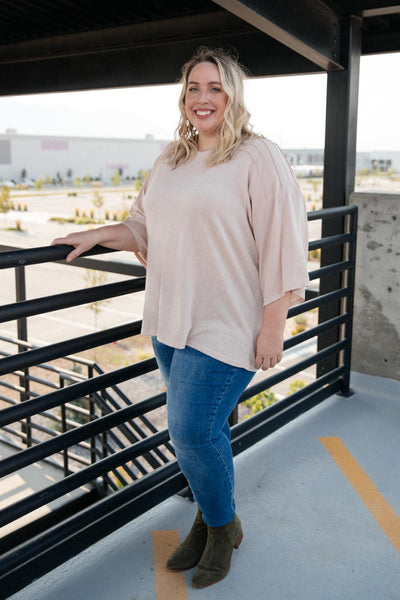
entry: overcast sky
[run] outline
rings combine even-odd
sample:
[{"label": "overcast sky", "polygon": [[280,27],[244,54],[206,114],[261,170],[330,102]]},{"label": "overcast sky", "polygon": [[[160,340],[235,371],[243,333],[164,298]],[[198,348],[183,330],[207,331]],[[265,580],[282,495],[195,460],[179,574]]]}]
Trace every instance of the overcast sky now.
[{"label": "overcast sky", "polygon": [[[179,93],[179,85],[152,87],[6,97],[0,97],[0,133],[5,133],[6,129],[13,128],[22,134],[89,136],[103,137],[143,138],[147,134],[153,134],[156,138],[171,139],[178,120],[177,100]],[[286,148],[322,148],[324,144],[326,74],[316,74],[305,76],[279,77],[250,80],[246,82],[246,103],[252,115],[252,122],[256,131],[265,135]],[[358,150],[400,150],[400,53],[362,57],[361,64],[358,127]]]}]

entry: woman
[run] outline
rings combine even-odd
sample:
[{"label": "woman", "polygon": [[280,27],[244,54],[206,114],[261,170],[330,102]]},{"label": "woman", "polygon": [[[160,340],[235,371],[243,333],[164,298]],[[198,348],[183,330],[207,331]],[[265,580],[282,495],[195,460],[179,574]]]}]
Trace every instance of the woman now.
[{"label": "woman", "polygon": [[175,141],[169,145],[156,162],[126,222],[56,239],[54,244],[70,244],[75,248],[66,259],[70,261],[96,244],[116,249],[133,251],[147,266],[146,296],[142,332],[152,336],[155,354],[167,388],[168,423],[178,462],[189,483],[198,507],[196,519],[187,537],[168,560],[167,567],[178,572],[196,566],[192,582],[194,587],[201,588],[220,581],[229,571],[233,548],[239,546],[243,536],[240,520],[235,512],[233,463],[228,417],[257,369],[273,368],[282,358],[284,324],[289,306],[302,301],[307,283],[307,229],[305,207],[295,178],[278,146],[252,132],[243,98],[243,72],[236,60],[220,50],[201,48],[183,68],[182,89],[179,104],[181,115]]}]

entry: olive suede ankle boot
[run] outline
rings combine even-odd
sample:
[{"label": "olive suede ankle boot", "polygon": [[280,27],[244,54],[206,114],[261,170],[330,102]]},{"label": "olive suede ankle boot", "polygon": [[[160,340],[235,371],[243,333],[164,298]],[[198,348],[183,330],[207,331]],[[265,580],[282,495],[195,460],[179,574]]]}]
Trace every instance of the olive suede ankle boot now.
[{"label": "olive suede ankle boot", "polygon": [[240,521],[236,514],[234,519],[225,526],[217,527],[208,527],[208,534],[206,546],[202,556],[193,575],[192,584],[194,588],[202,588],[214,584],[221,580],[228,574],[230,567],[232,553],[234,548],[238,548],[243,538],[243,534]]},{"label": "olive suede ankle boot", "polygon": [[197,516],[189,533],[184,540],[172,554],[169,558],[166,565],[169,570],[178,571],[186,570],[194,567],[199,561],[203,553],[207,540],[207,525],[204,523],[200,509],[198,509]]}]

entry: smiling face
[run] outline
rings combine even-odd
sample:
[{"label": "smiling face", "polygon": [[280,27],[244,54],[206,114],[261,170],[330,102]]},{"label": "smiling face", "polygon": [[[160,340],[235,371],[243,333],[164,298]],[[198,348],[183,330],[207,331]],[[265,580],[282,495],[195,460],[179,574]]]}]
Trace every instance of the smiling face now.
[{"label": "smiling face", "polygon": [[193,67],[189,74],[185,100],[185,109],[187,117],[190,122],[198,131],[198,150],[207,150],[213,148],[216,144],[217,130],[224,120],[224,115],[228,97],[222,87],[219,71],[217,66],[210,62],[202,62]]}]

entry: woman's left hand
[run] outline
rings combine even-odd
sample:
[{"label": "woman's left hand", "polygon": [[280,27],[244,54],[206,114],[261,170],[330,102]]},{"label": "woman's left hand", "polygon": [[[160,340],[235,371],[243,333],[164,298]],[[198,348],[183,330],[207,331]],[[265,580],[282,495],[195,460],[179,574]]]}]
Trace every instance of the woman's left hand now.
[{"label": "woman's left hand", "polygon": [[283,335],[280,330],[265,328],[263,326],[257,338],[256,347],[256,356],[255,367],[258,369],[266,370],[275,366],[281,361],[283,349]]}]

